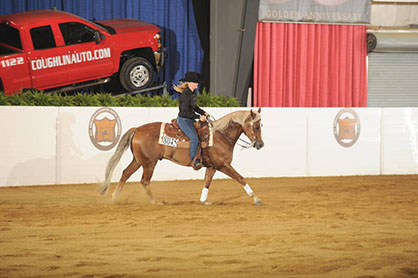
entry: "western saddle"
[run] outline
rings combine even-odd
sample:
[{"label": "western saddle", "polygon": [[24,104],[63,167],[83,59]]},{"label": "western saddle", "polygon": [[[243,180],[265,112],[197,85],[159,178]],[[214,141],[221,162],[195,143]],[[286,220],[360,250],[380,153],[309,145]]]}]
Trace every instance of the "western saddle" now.
[{"label": "western saddle", "polygon": [[[170,124],[166,124],[164,128],[164,134],[169,137],[178,139],[179,143],[177,147],[182,148],[190,148],[190,140],[183,132],[179,127],[176,119],[172,119]],[[209,144],[209,126],[208,122],[197,121],[194,124],[196,131],[198,135],[200,144],[199,144],[201,148],[206,148]]]},{"label": "western saddle", "polygon": [[[210,135],[209,126],[208,122],[197,121],[194,124],[199,140],[199,144],[196,155],[192,162],[192,167],[196,170],[200,169],[203,166],[199,165],[196,169],[195,164],[196,159],[202,161],[201,156],[201,150],[207,148],[210,142]],[[190,148],[190,140],[184,132],[179,127],[176,119],[172,119],[170,124],[164,124],[164,127],[162,127],[162,131],[165,136],[176,139],[178,142],[176,148]]]}]

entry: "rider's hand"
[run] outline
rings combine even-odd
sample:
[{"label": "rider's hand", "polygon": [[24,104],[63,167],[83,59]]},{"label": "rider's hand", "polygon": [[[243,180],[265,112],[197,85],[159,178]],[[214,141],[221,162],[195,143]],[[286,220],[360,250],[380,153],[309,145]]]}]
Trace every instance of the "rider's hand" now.
[{"label": "rider's hand", "polygon": [[209,118],[210,115],[206,112],[205,115],[206,118]]},{"label": "rider's hand", "polygon": [[201,115],[200,114],[200,118],[199,116],[200,121],[205,122],[207,119],[205,116]]}]

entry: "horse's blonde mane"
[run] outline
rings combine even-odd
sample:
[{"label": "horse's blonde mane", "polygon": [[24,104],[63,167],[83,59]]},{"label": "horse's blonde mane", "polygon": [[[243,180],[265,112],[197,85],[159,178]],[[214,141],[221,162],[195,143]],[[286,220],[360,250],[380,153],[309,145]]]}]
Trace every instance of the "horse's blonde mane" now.
[{"label": "horse's blonde mane", "polygon": [[[232,122],[238,123],[242,126],[244,125],[245,121],[250,115],[250,110],[246,111],[236,111],[226,115],[221,118],[217,120],[212,122],[212,128],[213,132],[218,131],[222,131],[227,128],[230,124]],[[261,117],[259,113],[255,111],[252,112],[256,115],[254,121],[257,121],[261,119]]]}]

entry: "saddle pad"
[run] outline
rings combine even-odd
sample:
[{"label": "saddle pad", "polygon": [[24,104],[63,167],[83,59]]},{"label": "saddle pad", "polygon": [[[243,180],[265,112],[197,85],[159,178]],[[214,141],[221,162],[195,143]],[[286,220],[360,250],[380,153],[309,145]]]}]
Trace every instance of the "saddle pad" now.
[{"label": "saddle pad", "polygon": [[[162,123],[160,129],[159,141],[158,142],[159,144],[168,146],[176,148],[189,148],[190,146],[190,140],[181,139],[177,137],[168,136],[165,132],[167,123]],[[208,146],[213,146],[213,132],[211,127],[209,125],[209,142]]]}]

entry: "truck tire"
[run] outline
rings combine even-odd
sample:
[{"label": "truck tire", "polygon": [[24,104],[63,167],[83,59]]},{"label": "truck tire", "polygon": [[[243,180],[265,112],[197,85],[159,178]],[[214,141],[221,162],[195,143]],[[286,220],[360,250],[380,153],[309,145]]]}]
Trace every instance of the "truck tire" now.
[{"label": "truck tire", "polygon": [[149,61],[141,57],[135,57],[129,59],[122,65],[119,76],[122,87],[128,91],[134,91],[143,89],[148,87],[152,84],[154,76],[154,69]]}]

